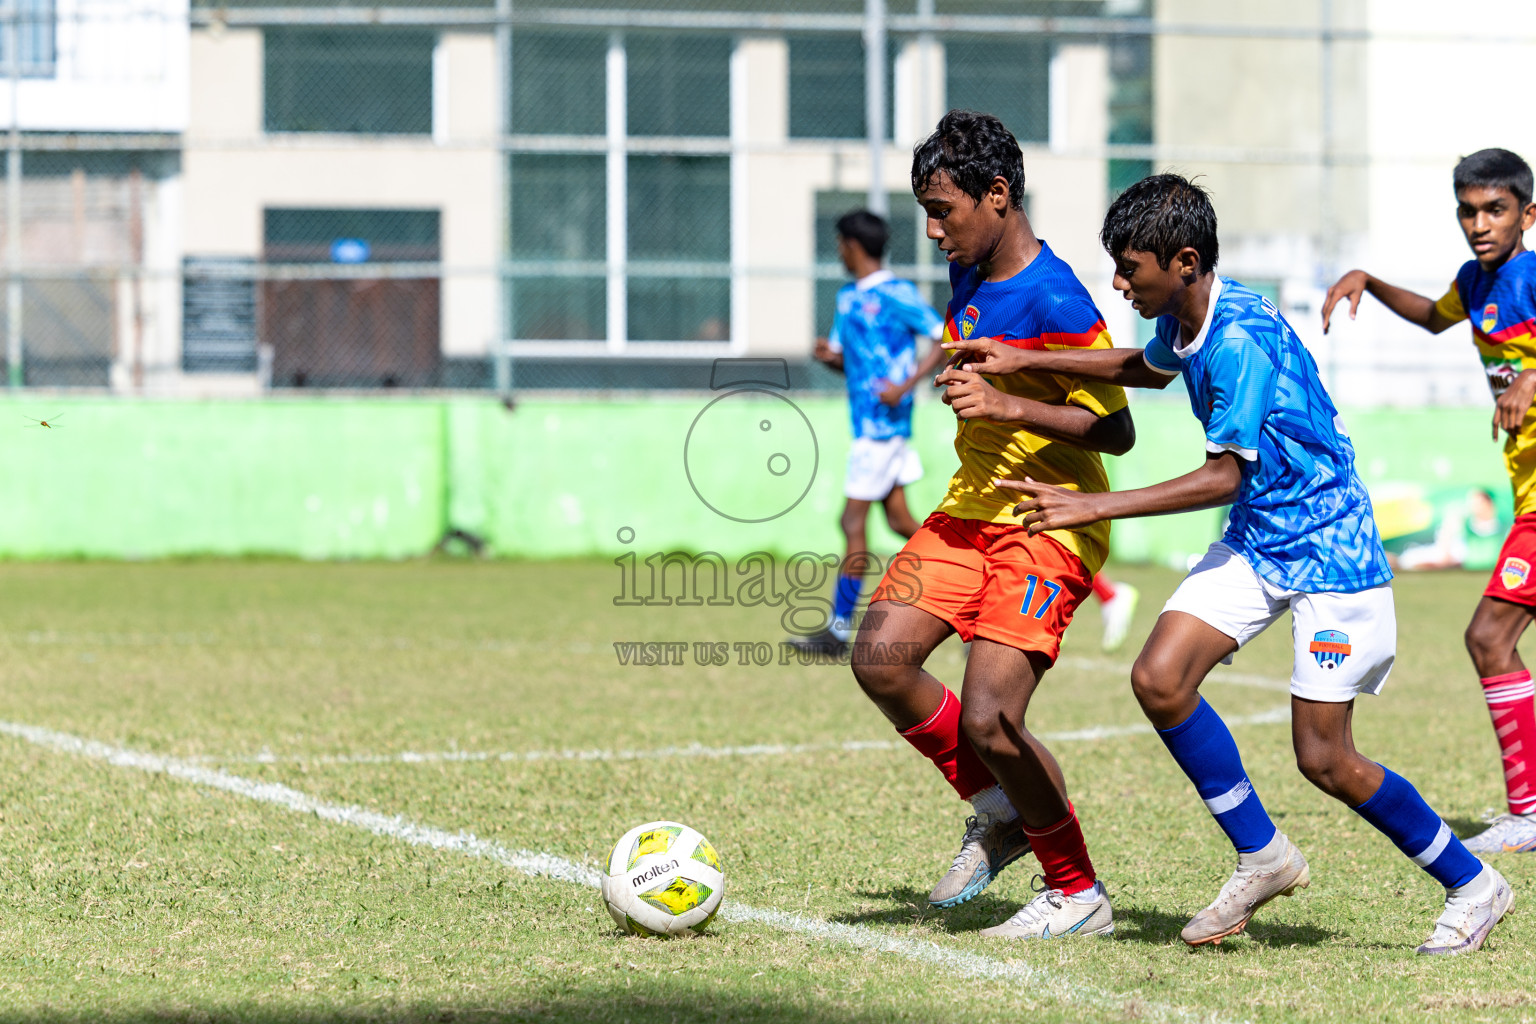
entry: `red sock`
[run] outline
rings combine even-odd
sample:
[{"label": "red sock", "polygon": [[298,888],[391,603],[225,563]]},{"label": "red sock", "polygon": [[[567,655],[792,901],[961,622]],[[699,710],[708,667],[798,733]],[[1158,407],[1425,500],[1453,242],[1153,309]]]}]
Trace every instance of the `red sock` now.
[{"label": "red sock", "polygon": [[1530,671],[1522,671],[1481,679],[1493,726],[1500,745],[1506,783],[1508,806],[1512,814],[1525,814],[1536,811],[1536,708],[1533,704],[1533,685]]},{"label": "red sock", "polygon": [[981,761],[970,742],[962,733],[960,724],[961,706],[959,699],[946,686],[940,707],[923,723],[898,733],[935,764],[963,800],[968,798],[997,783],[991,772]]},{"label": "red sock", "polygon": [[1042,866],[1042,872],[1048,886],[1070,895],[1089,889],[1095,882],[1096,876],[1074,808],[1069,804],[1069,815],[1058,822],[1038,830],[1025,825],[1023,830]]},{"label": "red sock", "polygon": [[1116,589],[1112,581],[1101,573],[1094,576],[1092,580],[1092,592],[1099,601],[1106,602],[1115,597]]}]

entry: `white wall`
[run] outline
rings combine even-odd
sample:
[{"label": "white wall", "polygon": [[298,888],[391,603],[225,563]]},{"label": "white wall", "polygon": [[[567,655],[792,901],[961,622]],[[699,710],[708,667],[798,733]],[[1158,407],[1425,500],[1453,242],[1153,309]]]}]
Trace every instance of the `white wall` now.
[{"label": "white wall", "polygon": [[[188,90],[188,1],[182,0],[57,0],[56,70],[53,78],[23,78],[17,93],[20,127],[28,131],[116,132],[181,132],[187,124]],[[9,125],[12,98],[10,82],[0,72],[0,124]]]}]

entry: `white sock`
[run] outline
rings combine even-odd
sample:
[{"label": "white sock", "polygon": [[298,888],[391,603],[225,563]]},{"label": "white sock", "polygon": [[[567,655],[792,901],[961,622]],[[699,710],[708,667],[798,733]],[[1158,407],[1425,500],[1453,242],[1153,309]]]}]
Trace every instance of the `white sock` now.
[{"label": "white sock", "polygon": [[1102,896],[1104,892],[1103,888],[1102,881],[1096,880],[1094,884],[1088,888],[1072,895],[1068,897],[1077,903],[1089,903],[1094,902]]},{"label": "white sock", "polygon": [[1273,838],[1261,849],[1253,852],[1240,854],[1240,861],[1246,866],[1251,866],[1263,868],[1276,867],[1282,862],[1288,842],[1286,836],[1277,829]]},{"label": "white sock", "polygon": [[1467,899],[1479,899],[1484,897],[1491,891],[1494,884],[1492,869],[1485,863],[1478,875],[1462,886],[1446,890],[1449,897]]},{"label": "white sock", "polygon": [[1020,816],[998,784],[994,784],[968,798],[978,813],[987,813],[997,821],[1010,821]]}]

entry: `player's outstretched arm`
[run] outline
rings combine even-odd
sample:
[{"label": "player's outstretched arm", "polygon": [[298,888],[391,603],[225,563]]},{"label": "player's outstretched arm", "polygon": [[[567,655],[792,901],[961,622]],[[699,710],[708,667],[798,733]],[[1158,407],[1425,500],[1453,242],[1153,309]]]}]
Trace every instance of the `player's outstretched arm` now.
[{"label": "player's outstretched arm", "polygon": [[1019,492],[1024,497],[1013,509],[1014,515],[1022,515],[1030,533],[1077,527],[1105,520],[1177,513],[1223,506],[1233,501],[1241,485],[1242,473],[1239,456],[1232,452],[1208,453],[1205,464],[1195,471],[1162,483],[1134,490],[1088,493],[1030,480],[996,480],[998,486]]},{"label": "player's outstretched arm", "polygon": [[936,378],[936,385],[944,387],[943,399],[961,419],[988,419],[1000,422],[1021,424],[1037,435],[1085,449],[1112,455],[1124,455],[1135,443],[1134,425],[1128,410],[1124,409],[1102,417],[1089,409],[1074,405],[1054,405],[1004,393],[991,385],[978,373],[951,368]]},{"label": "player's outstretched arm", "polygon": [[1029,350],[1011,346],[991,337],[946,342],[943,347],[960,356],[959,368],[966,371],[999,375],[1017,372],[1051,373],[1126,387],[1162,389],[1170,383],[1174,376],[1155,371],[1146,362],[1141,349],[1129,348],[1056,350]]},{"label": "player's outstretched arm", "polygon": [[1441,333],[1456,322],[1440,313],[1434,300],[1409,290],[1392,285],[1368,274],[1364,270],[1355,269],[1345,274],[1330,288],[1324,300],[1322,314],[1324,335],[1329,332],[1333,310],[1341,301],[1349,300],[1348,316],[1351,320],[1355,319],[1362,295],[1370,293],[1400,317],[1435,334]]}]

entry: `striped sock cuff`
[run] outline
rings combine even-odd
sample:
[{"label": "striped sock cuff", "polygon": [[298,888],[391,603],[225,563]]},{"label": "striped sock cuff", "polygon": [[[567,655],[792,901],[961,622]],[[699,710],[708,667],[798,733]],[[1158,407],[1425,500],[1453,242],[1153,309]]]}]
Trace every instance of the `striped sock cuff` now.
[{"label": "striped sock cuff", "polygon": [[1069,812],[1066,817],[1057,822],[1039,829],[1032,829],[1026,824],[1021,826],[1024,834],[1032,839],[1044,838],[1072,824],[1075,819],[1075,807],[1069,800],[1068,804]]},{"label": "striped sock cuff", "polygon": [[1526,669],[1518,672],[1483,678],[1481,682],[1486,702],[1490,705],[1503,704],[1532,698],[1536,693],[1536,684],[1533,684],[1531,673]]},{"label": "striped sock cuff", "polygon": [[1249,780],[1245,777],[1228,791],[1208,799],[1204,799],[1205,805],[1212,816],[1218,816],[1234,810],[1249,798],[1253,792],[1253,788]]},{"label": "striped sock cuff", "polygon": [[910,737],[921,733],[928,729],[942,716],[951,700],[955,699],[953,692],[946,687],[944,691],[944,695],[939,706],[929,717],[919,724],[904,730],[898,729],[898,733],[904,737]]},{"label": "striped sock cuff", "polygon": [[1413,863],[1422,868],[1427,868],[1436,861],[1445,850],[1453,836],[1448,826],[1442,821],[1436,835],[1429,845],[1417,854],[1409,856]]}]

